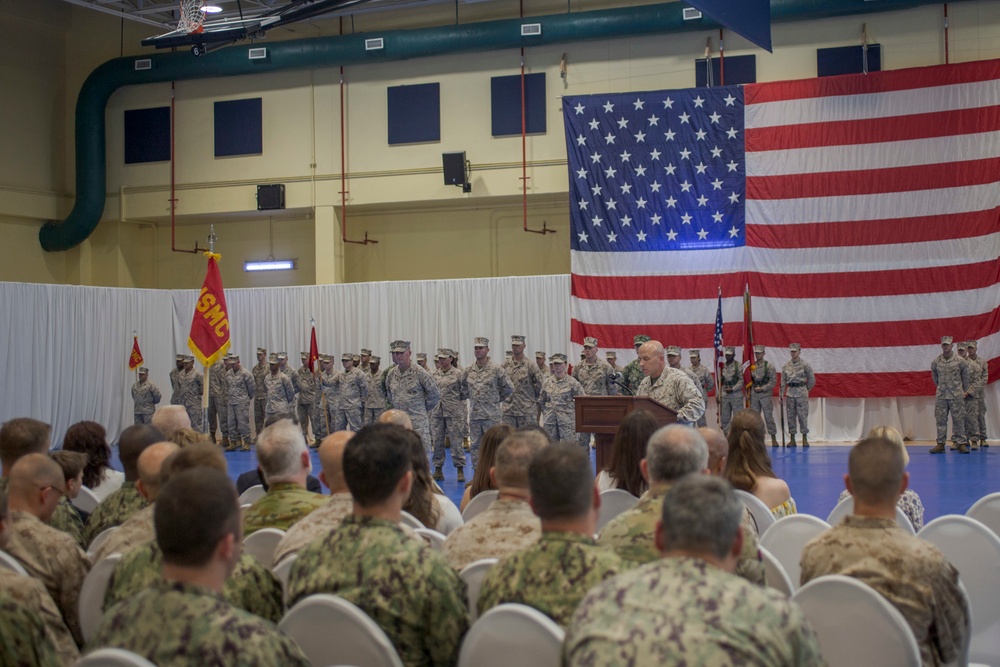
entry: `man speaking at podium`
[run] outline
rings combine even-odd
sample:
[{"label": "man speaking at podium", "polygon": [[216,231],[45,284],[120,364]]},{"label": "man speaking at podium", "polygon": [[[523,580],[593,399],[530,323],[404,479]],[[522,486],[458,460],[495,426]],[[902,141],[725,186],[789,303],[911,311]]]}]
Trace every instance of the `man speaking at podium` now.
[{"label": "man speaking at podium", "polygon": [[705,413],[706,407],[701,391],[687,373],[667,366],[665,359],[664,347],[659,341],[651,340],[641,345],[638,352],[640,368],[645,376],[640,384],[637,392],[637,396],[648,396],[677,412],[677,424],[692,425]]}]

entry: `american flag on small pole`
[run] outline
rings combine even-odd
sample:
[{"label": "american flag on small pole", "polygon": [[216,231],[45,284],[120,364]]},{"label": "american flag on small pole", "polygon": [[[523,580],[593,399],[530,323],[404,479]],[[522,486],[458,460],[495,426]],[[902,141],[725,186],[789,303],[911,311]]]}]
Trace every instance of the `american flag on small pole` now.
[{"label": "american flag on small pole", "polygon": [[722,315],[722,301],[721,284],[718,288],[718,299],[715,324],[714,343],[715,352],[714,356],[715,376],[715,395],[717,407],[717,424],[721,418],[721,383],[722,369],[724,362],[723,318]]}]

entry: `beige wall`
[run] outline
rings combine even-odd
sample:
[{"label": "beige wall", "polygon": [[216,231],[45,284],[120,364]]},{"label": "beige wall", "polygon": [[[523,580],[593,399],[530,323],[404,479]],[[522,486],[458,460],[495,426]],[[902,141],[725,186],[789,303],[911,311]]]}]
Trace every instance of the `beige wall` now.
[{"label": "beige wall", "polygon": [[[521,232],[521,139],[490,137],[489,78],[519,72],[520,53],[513,50],[358,66],[346,68],[347,223],[351,240],[368,234],[378,245],[340,245],[341,161],[339,72],[335,69],[180,82],[176,86],[176,203],[178,247],[204,246],[210,224],[214,223],[227,287],[564,273],[569,271],[567,182],[560,96],[692,86],[694,58],[702,55],[707,35],[717,44],[716,32],[598,41],[527,49],[526,71],[547,73],[548,132],[527,138],[529,225],[559,230],[546,236]],[[37,230],[43,221],[67,215],[74,185],[73,108],[80,85],[92,69],[110,57],[146,52],[137,43],[151,28],[52,0],[32,0],[33,12],[16,0],[0,0],[0,88],[17,93],[0,97],[0,235],[14,255],[0,265],[0,280],[171,288],[197,286],[203,274],[203,259],[170,251],[170,164],[123,165],[122,118],[126,109],[170,104],[169,83],[119,89],[108,104],[108,201],[103,221],[84,246],[67,253],[43,253],[37,243]],[[881,43],[886,70],[943,63],[942,8],[937,5],[905,11],[773,26],[774,54],[768,54],[727,33],[727,55],[755,53],[760,82],[815,75],[815,48],[858,43],[864,23],[870,40]],[[441,142],[390,148],[386,140],[386,87],[439,81],[441,85]],[[222,159],[213,158],[212,117],[215,100],[263,97],[264,154]],[[950,4],[952,62],[1000,57],[1000,1],[980,0]],[[268,218],[253,209],[256,183],[285,182],[289,210],[274,218],[273,255],[300,261],[296,272],[265,275],[243,273],[243,260],[265,258],[273,251]],[[453,5],[357,16],[358,31],[453,22]],[[442,184],[440,153],[464,149],[473,165],[473,193]],[[515,15],[515,4],[499,1],[461,7],[463,21]],[[337,34],[337,20],[280,30],[269,38],[298,38]],[[534,13],[562,11],[559,3],[531,7]],[[565,82],[557,71],[563,52],[570,62]]]}]

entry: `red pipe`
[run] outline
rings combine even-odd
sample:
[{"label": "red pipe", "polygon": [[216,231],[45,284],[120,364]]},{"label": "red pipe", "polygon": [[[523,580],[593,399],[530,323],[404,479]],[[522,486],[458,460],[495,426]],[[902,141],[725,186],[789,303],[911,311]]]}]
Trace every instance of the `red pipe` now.
[{"label": "red pipe", "polygon": [[[346,196],[347,192],[346,185],[346,142],[345,119],[344,67],[340,65],[340,119],[341,141],[341,185],[342,207],[341,216],[342,242],[347,243],[364,245],[378,243],[378,241],[369,239],[367,230],[363,240],[351,240],[347,238],[347,213]],[[340,17],[340,34],[343,35],[343,17]]]},{"label": "red pipe", "polygon": [[178,249],[175,244],[175,210],[176,206],[175,185],[175,125],[174,121],[175,115],[175,82],[171,81],[170,123],[170,201],[171,235],[171,248],[172,252],[178,252],[194,254],[200,254],[204,251],[198,248],[197,241],[194,249]]},{"label": "red pipe", "polygon": [[945,57],[945,64],[949,64],[949,38],[948,40],[949,32],[948,7],[947,1],[943,4],[944,16],[944,35]]},{"label": "red pipe", "polygon": [[720,51],[720,85],[725,86],[724,71],[724,49],[723,34],[723,30],[721,27],[719,30],[719,35],[720,43],[719,41]]}]

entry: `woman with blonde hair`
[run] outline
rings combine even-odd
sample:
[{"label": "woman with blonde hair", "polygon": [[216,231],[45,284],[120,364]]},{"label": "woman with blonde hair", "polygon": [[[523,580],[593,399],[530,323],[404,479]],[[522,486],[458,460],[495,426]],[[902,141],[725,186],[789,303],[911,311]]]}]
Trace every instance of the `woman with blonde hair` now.
[{"label": "woman with blonde hair", "polygon": [[776,519],[797,513],[796,505],[787,484],[776,476],[771,466],[771,461],[765,443],[765,423],[758,413],[748,410],[743,410],[735,415],[731,421],[728,438],[729,450],[724,476],[734,488],[751,493],[765,503]]}]

